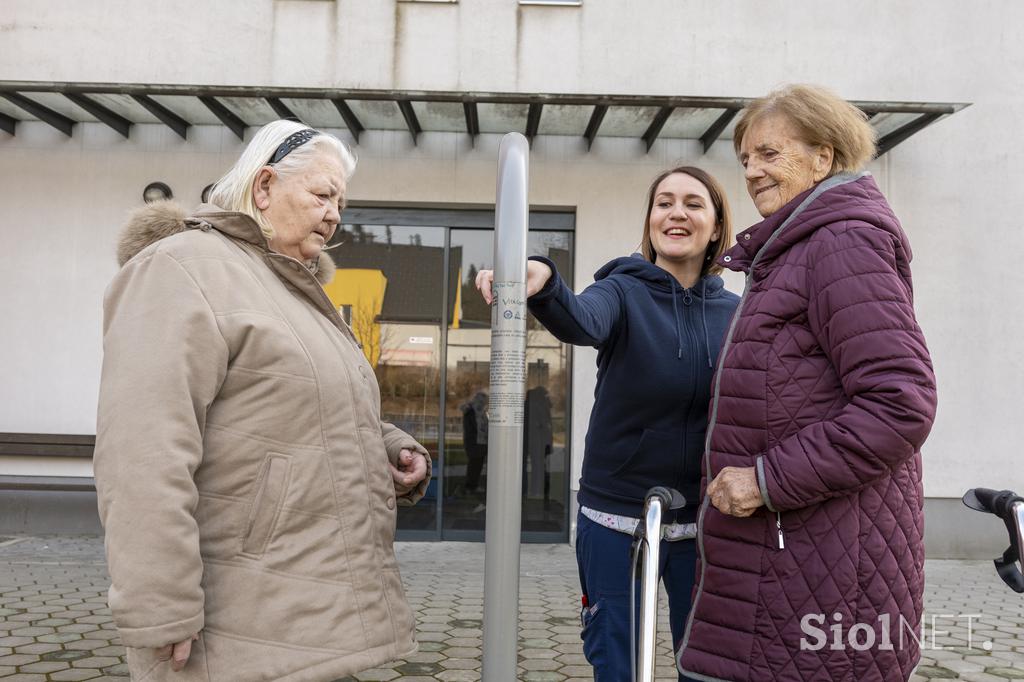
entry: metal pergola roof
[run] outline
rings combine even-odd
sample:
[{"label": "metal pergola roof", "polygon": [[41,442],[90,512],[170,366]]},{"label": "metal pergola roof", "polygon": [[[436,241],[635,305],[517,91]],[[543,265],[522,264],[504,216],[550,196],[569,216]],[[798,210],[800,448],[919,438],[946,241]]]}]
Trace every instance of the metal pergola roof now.
[{"label": "metal pergola roof", "polygon": [[[546,94],[187,85],[0,81],[0,129],[15,136],[18,121],[40,120],[71,137],[78,122],[101,122],[128,138],[134,123],[164,124],[185,140],[192,125],[224,125],[242,140],[247,129],[281,118],[295,119],[317,128],[348,129],[356,143],[365,130],[408,130],[414,144],[423,132],[461,132],[475,139],[479,134],[522,131],[531,142],[537,135],[580,135],[589,149],[597,137],[635,137],[649,150],[658,138],[700,140],[705,153],[717,139],[731,139],[736,116],[751,98],[577,94]],[[856,101],[877,131],[880,156],[934,122],[970,105],[961,103]]]}]

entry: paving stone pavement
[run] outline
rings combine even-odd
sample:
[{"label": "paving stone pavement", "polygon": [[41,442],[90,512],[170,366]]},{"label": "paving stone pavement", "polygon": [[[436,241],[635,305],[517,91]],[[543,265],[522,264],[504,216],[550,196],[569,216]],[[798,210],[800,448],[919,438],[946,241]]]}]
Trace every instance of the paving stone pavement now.
[{"label": "paving stone pavement", "polygon": [[[101,537],[0,537],[0,677],[4,682],[91,681],[128,682],[124,654],[106,604],[107,577]],[[957,679],[973,682],[1000,682],[1024,678],[1024,596],[1010,592],[996,576],[991,562],[928,561],[924,658],[913,681]],[[483,544],[470,543],[398,543],[397,551],[410,600],[417,613],[418,655],[340,681],[458,682],[480,680],[481,634],[483,599]],[[573,552],[569,545],[523,545],[521,562],[519,680],[530,682],[593,680],[579,641],[577,574]],[[668,638],[667,607],[661,597],[657,680],[667,682],[675,680]],[[898,643],[899,627],[893,623],[892,640]],[[820,627],[832,637],[829,621]]]}]

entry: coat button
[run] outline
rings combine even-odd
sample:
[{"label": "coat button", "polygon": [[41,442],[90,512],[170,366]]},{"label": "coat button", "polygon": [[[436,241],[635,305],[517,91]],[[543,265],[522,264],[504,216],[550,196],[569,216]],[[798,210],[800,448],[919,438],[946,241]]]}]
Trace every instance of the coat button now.
[{"label": "coat button", "polygon": [[395,508],[395,499],[391,497],[389,497],[386,502],[386,505],[389,510],[394,510]]},{"label": "coat button", "polygon": [[751,238],[749,233],[744,235],[744,240],[747,241]]},{"label": "coat button", "polygon": [[726,263],[728,263],[732,261],[732,257],[727,255],[723,257],[723,261]]}]

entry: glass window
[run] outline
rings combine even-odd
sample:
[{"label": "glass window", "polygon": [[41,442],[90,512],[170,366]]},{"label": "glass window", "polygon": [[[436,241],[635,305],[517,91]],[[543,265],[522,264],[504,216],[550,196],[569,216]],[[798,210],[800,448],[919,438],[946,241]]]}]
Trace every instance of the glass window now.
[{"label": "glass window", "polygon": [[[359,339],[381,387],[382,418],[410,433],[432,453],[434,475],[425,498],[414,507],[400,507],[398,529],[403,539],[448,539],[483,540],[487,473],[487,405],[490,351],[490,310],[475,289],[476,272],[493,266],[493,211],[473,211],[349,208],[329,250],[338,268],[334,281],[325,288]],[[568,532],[570,376],[571,350],[544,330],[532,317],[528,318],[527,352],[528,380],[525,408],[523,463],[523,536],[526,541],[565,541]],[[532,213],[527,253],[549,257],[571,284],[574,215],[566,213]]]},{"label": "glass window", "polygon": [[[487,402],[489,375],[491,311],[475,289],[476,272],[493,267],[493,231],[453,230],[451,236],[451,257],[457,262],[459,306],[448,331],[447,366],[445,501],[444,528],[448,537],[460,537],[451,531],[483,531],[486,510]],[[563,533],[567,516],[568,475],[567,418],[569,411],[570,351],[529,315],[527,322],[527,385],[524,416],[522,528],[524,535]],[[529,231],[527,255],[545,255],[571,280],[571,232]]]},{"label": "glass window", "polygon": [[[383,420],[394,424],[414,437],[436,458],[438,454],[440,404],[441,328],[445,305],[443,294],[446,231],[444,227],[353,224],[343,224],[332,242],[336,247],[329,250],[338,268],[334,279],[326,288],[331,300],[347,318],[375,372],[380,388]],[[436,526],[438,481],[434,479],[425,498],[415,506],[402,508],[402,528],[434,532]]]}]

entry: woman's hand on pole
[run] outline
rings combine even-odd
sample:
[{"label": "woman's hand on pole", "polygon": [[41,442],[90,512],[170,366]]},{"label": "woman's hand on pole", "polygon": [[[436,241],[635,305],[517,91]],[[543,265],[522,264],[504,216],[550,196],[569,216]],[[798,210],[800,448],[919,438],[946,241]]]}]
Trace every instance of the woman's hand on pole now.
[{"label": "woman's hand on pole", "polygon": [[724,467],[708,486],[706,493],[715,507],[724,514],[739,517],[747,517],[753,514],[764,502],[757,482],[756,471],[754,467]]},{"label": "woman's hand on pole", "polygon": [[[552,269],[544,263],[538,261],[528,260],[527,267],[526,294],[529,298],[540,291],[552,276]],[[476,286],[487,303],[491,304],[493,300],[493,270],[479,270],[476,279]]]}]

